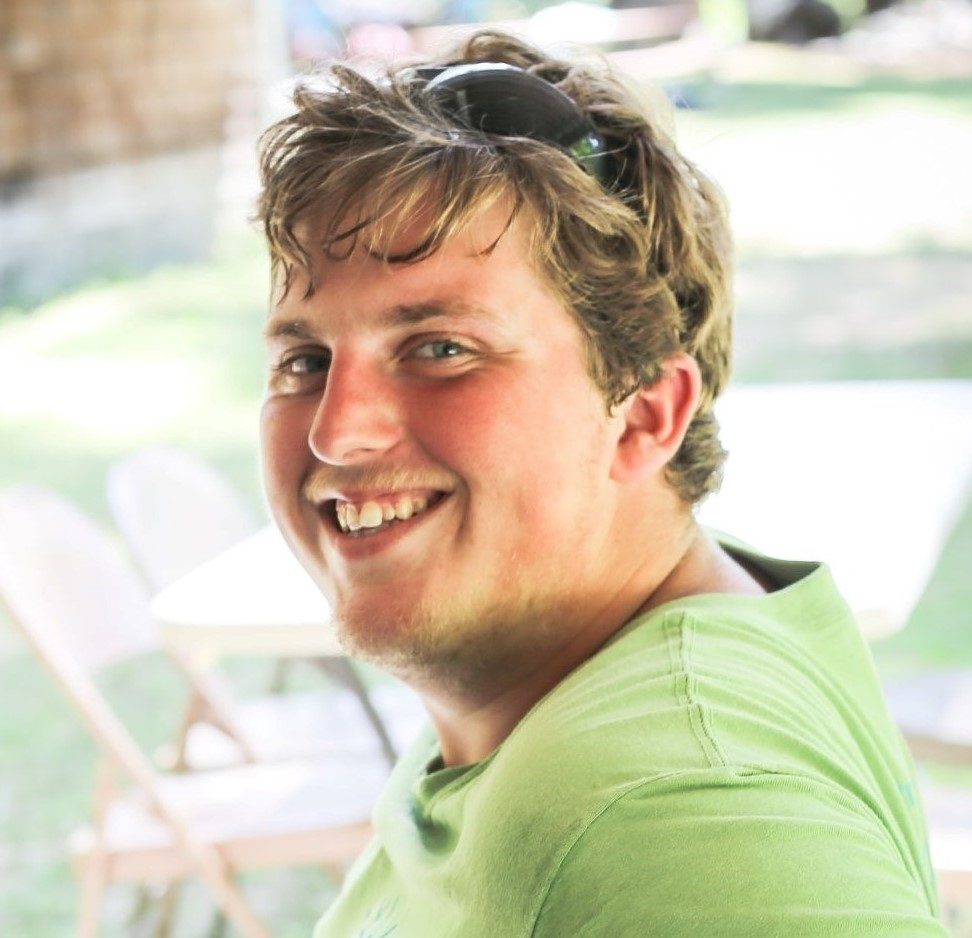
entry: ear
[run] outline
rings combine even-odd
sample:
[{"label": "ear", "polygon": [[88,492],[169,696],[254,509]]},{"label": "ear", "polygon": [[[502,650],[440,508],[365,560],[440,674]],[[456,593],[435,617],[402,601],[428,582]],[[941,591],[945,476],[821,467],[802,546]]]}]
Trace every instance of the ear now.
[{"label": "ear", "polygon": [[663,374],[655,384],[638,389],[619,405],[619,415],[623,420],[623,429],[619,438],[611,471],[611,478],[620,483],[637,482],[658,474],[675,455],[695,414],[701,394],[701,376],[696,360],[686,353],[678,353],[665,361]]}]

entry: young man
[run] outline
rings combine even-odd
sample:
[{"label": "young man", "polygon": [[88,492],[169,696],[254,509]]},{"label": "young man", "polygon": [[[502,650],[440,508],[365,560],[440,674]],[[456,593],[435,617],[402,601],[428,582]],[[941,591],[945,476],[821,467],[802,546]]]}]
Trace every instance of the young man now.
[{"label": "young man", "polygon": [[824,566],[771,560],[737,544],[719,543],[696,524],[692,507],[718,486],[723,458],[711,406],[727,380],[730,343],[730,250],[723,204],[713,184],[679,154],[646,109],[602,68],[560,61],[499,34],[479,34],[453,56],[426,68],[398,68],[377,81],[336,66],[324,86],[297,91],[297,112],[268,130],[262,143],[262,212],[273,260],[274,294],[267,332],[271,371],[262,422],[266,485],[275,516],[293,549],[330,600],[345,647],[408,681],[424,699],[433,727],[399,763],[375,812],[376,838],[317,929],[318,938],[580,936],[942,935],[911,764],[885,710],[866,649]]}]

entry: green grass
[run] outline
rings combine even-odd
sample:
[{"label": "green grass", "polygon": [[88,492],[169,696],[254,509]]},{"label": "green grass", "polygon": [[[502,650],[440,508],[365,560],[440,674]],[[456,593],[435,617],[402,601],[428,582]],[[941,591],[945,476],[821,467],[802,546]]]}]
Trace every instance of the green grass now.
[{"label": "green grass", "polygon": [[210,263],[162,268],[135,280],[87,286],[27,314],[8,309],[0,319],[0,437],[4,450],[0,485],[29,479],[61,491],[87,510],[106,519],[103,491],[106,468],[113,459],[138,447],[162,442],[189,448],[226,470],[254,504],[260,504],[256,476],[255,433],[264,366],[260,332],[265,311],[267,275],[262,251],[254,235],[240,235]]},{"label": "green grass", "polygon": [[912,104],[924,110],[945,110],[961,117],[972,117],[972,101],[966,79],[914,80],[893,74],[856,79],[850,76],[824,82],[767,80],[725,82],[694,78],[679,85],[684,101],[718,116],[719,121],[764,123],[770,119],[796,124],[813,115],[825,114],[833,120],[854,112],[870,115],[887,104],[897,110]]},{"label": "green grass", "polygon": [[[877,78],[842,86],[814,81],[703,83],[689,89],[706,109],[679,113],[681,138],[729,190],[740,249],[736,379],[743,381],[874,378],[972,377],[972,332],[967,299],[972,293],[972,219],[952,186],[961,187],[972,146],[972,88],[966,83]],[[106,523],[105,474],[112,460],[144,444],[171,443],[193,450],[226,472],[258,512],[261,508],[255,434],[263,370],[260,330],[265,307],[266,265],[257,237],[247,232],[226,243],[212,262],[163,268],[137,278],[89,284],[32,311],[0,310],[0,487],[27,481],[51,487]],[[76,894],[63,849],[65,836],[87,814],[94,769],[94,749],[60,695],[0,620],[0,757],[0,934],[31,938],[69,934]],[[968,506],[945,548],[940,563],[906,630],[876,648],[880,666],[897,670],[923,664],[972,665],[972,577],[972,504]],[[160,660],[151,658],[111,673],[107,688],[149,750],[170,734],[185,691]],[[334,889],[325,876],[314,871],[248,876],[246,888],[283,938],[305,934]],[[198,887],[187,888],[176,938],[203,934],[210,921],[207,900]],[[125,935],[131,892],[114,890],[106,935]],[[241,662],[232,671],[244,684],[260,683],[266,672]]]}]

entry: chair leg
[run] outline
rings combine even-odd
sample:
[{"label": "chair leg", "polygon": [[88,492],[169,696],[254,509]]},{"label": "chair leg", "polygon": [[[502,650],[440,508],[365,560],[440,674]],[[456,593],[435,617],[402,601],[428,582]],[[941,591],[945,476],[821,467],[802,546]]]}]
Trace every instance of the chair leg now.
[{"label": "chair leg", "polygon": [[357,698],[367,719],[378,737],[384,755],[390,766],[394,767],[398,757],[395,747],[381,718],[370,698],[365,685],[351,663],[346,658],[317,658],[316,661],[326,673],[352,691]]},{"label": "chair leg", "polygon": [[80,882],[80,895],[78,925],[78,938],[96,938],[99,932],[102,913],[102,907],[107,878],[105,861],[102,855],[95,853],[89,858],[84,867]]},{"label": "chair leg", "polygon": [[152,889],[148,884],[142,884],[137,886],[132,907],[126,918],[125,926],[128,934],[135,935],[145,934],[146,930],[143,926],[145,919],[149,916],[153,902]]},{"label": "chair leg", "polygon": [[256,754],[241,728],[236,723],[232,692],[227,682],[215,673],[207,672],[196,659],[169,650],[169,654],[182,670],[189,682],[191,690],[190,702],[184,715],[177,742],[182,767],[187,767],[185,748],[189,731],[195,722],[207,722],[228,736],[239,748],[243,760],[249,762],[256,761]]},{"label": "chair leg", "polygon": [[207,933],[206,938],[225,938],[227,925],[227,918],[223,913],[217,910],[213,918],[212,923]]},{"label": "chair leg", "polygon": [[94,830],[95,842],[83,866],[80,882],[78,933],[79,938],[96,938],[100,928],[104,894],[107,883],[107,860],[104,839],[104,827],[108,808],[114,795],[116,767],[104,757],[99,763],[95,786],[92,824]]},{"label": "chair leg", "polygon": [[155,934],[156,938],[169,938],[175,922],[182,882],[178,880],[174,880],[167,884],[162,895],[159,900],[159,916]]},{"label": "chair leg", "polygon": [[230,870],[225,867],[215,851],[206,850],[197,855],[197,869],[216,904],[218,910],[238,932],[244,938],[272,938],[270,933],[246,900],[239,885],[235,880]]}]

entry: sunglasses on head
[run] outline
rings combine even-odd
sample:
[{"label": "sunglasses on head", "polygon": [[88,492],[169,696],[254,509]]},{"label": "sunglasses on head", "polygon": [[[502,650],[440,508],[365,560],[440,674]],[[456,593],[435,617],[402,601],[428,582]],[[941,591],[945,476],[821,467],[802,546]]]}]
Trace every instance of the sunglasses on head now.
[{"label": "sunglasses on head", "polygon": [[528,137],[554,145],[566,152],[608,190],[614,188],[618,177],[618,170],[607,144],[571,98],[549,82],[518,67],[504,63],[480,62],[444,67],[422,67],[415,70],[419,78],[426,80],[425,91],[434,97],[445,110],[466,127],[491,135]]}]

